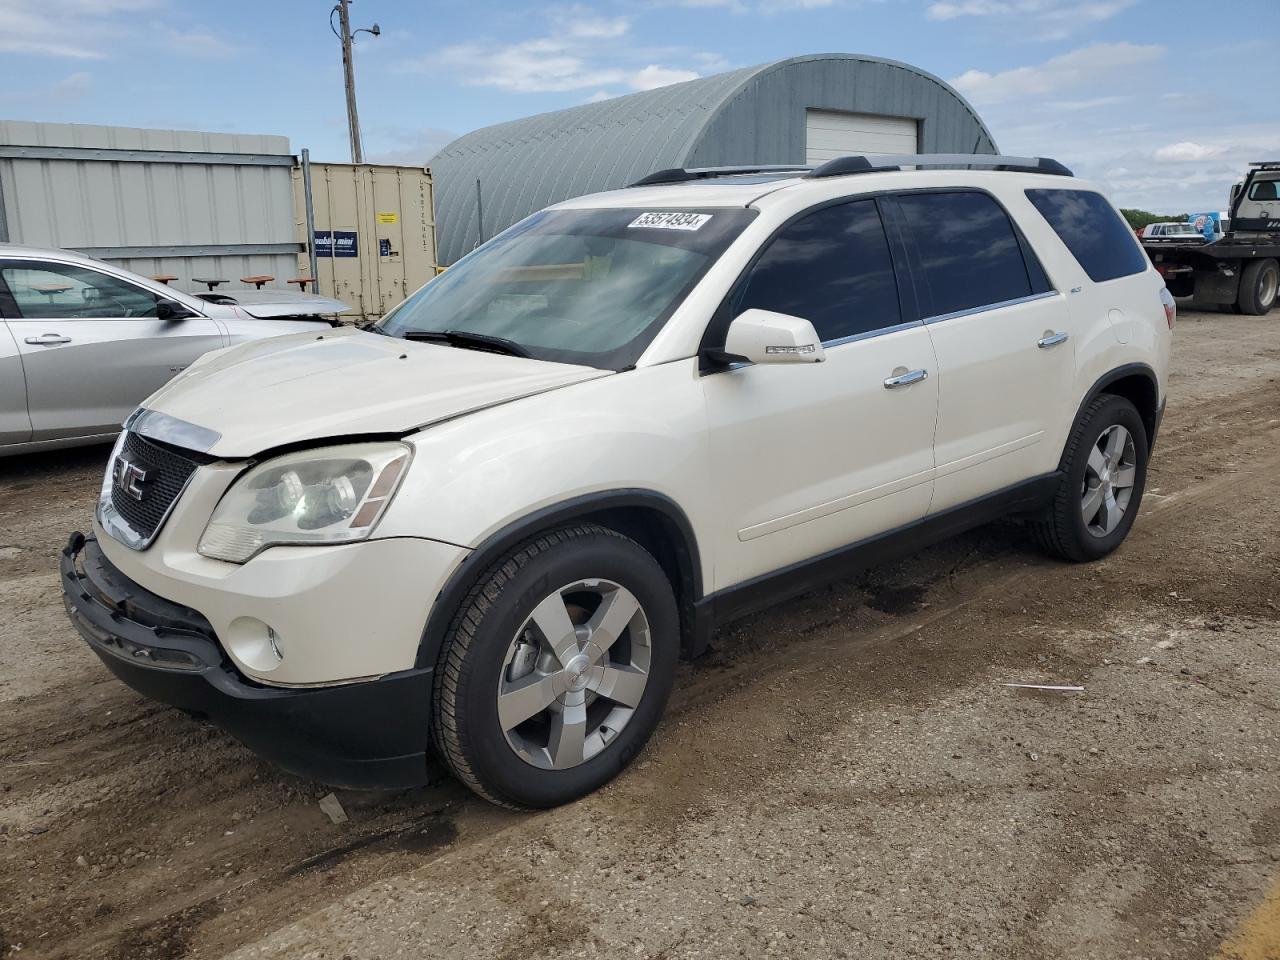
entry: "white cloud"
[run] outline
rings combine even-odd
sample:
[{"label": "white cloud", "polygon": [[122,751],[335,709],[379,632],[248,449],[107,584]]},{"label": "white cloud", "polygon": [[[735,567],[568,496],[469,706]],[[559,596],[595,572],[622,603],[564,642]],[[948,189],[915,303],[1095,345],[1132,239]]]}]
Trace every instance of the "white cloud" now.
[{"label": "white cloud", "polygon": [[1224,145],[1205,144],[1189,141],[1183,141],[1164,146],[1155,150],[1153,154],[1154,159],[1163,163],[1176,163],[1197,162],[1219,157],[1228,152],[1228,146]]},{"label": "white cloud", "polygon": [[766,15],[802,10],[819,9],[835,6],[840,0],[656,0],[655,6],[673,6],[696,9],[705,9],[710,8],[723,9],[736,14],[756,13]]},{"label": "white cloud", "polygon": [[91,74],[84,71],[77,71],[67,76],[53,85],[51,92],[53,97],[61,99],[78,99],[89,93],[92,88],[93,83]]},{"label": "white cloud", "polygon": [[129,47],[156,47],[182,56],[205,58],[226,58],[240,49],[212,31],[201,27],[174,27],[156,20],[140,26],[138,19],[141,14],[162,12],[163,0],[0,0],[0,52],[38,57],[78,60],[98,60],[122,56]]},{"label": "white cloud", "polygon": [[[1190,156],[1178,162],[1154,156],[1168,142],[1160,137],[1179,127],[1182,117],[1153,110],[1147,123],[1129,123],[1127,109],[1114,115],[1115,123],[1084,125],[1077,114],[1031,113],[1016,106],[987,116],[1002,151],[1009,154],[1049,155],[1064,162],[1082,178],[1098,182],[1118,204],[1169,214],[1225,209],[1231,184],[1241,178],[1248,162],[1267,156],[1280,155],[1280,130],[1270,123],[1234,123],[1210,112],[1195,119],[1197,158]],[[1158,97],[1143,98],[1145,105],[1158,102]],[[1001,115],[1013,118],[1007,123],[998,122]]]},{"label": "white cloud", "polygon": [[1099,85],[1110,79],[1122,78],[1130,72],[1160,60],[1165,54],[1164,47],[1121,42],[1093,44],[1052,58],[1037,66],[1024,66],[994,73],[970,70],[952,80],[954,86],[978,105],[988,105],[1029,98],[1056,96],[1085,87]]},{"label": "white cloud", "polygon": [[699,73],[692,70],[676,69],[663,67],[655,64],[649,64],[631,75],[628,79],[628,83],[635,91],[647,90],[699,78]]},{"label": "white cloud", "polygon": [[457,137],[455,132],[439,128],[412,128],[376,125],[364,125],[362,133],[370,162],[404,165],[426,165],[439,150]]},{"label": "white cloud", "polygon": [[488,46],[473,43],[448,46],[437,54],[406,65],[407,70],[433,72],[443,69],[455,72],[463,84],[475,86],[490,86],[514,92],[562,92],[619,83],[626,79],[626,71],[590,62],[562,38],[544,37],[502,46]]},{"label": "white cloud", "polygon": [[570,15],[559,14],[556,18],[569,37],[585,39],[609,39],[623,36],[630,30],[630,22],[624,17],[605,18],[583,15],[580,8],[576,8]]},{"label": "white cloud", "polygon": [[228,59],[241,52],[241,48],[224,38],[205,28],[181,30],[159,24],[153,24],[154,35],[161,37],[163,48],[185,58],[206,59]]},{"label": "white cloud", "polygon": [[1134,98],[1129,95],[1108,95],[1082,99],[1049,101],[1046,106],[1057,110],[1077,112],[1092,111],[1105,107],[1129,101]]},{"label": "white cloud", "polygon": [[4,0],[0,5],[0,52],[38,56],[51,56],[72,60],[101,60],[110,54],[119,38],[118,25],[114,18],[119,14],[135,14],[155,5],[155,0]]},{"label": "white cloud", "polygon": [[[426,56],[397,64],[397,69],[407,72],[437,73],[442,70],[453,73],[462,85],[487,86],[519,93],[563,92],[596,89],[596,98],[614,95],[618,87],[640,91],[698,78],[709,64],[717,67],[725,61],[714,53],[687,54],[669,47],[659,52],[636,46],[630,36],[630,21],[624,17],[599,17],[580,7],[554,9],[549,15],[550,29],[543,35],[507,44],[472,42],[451,45]],[[692,59],[701,69],[669,65],[648,59],[656,54]]]},{"label": "white cloud", "polygon": [[37,105],[78,100],[92,92],[93,80],[91,73],[83,71],[77,71],[51,84],[34,89],[7,89],[0,91],[0,103]]},{"label": "white cloud", "polygon": [[693,54],[693,59],[703,73],[712,73],[724,71],[730,69],[730,63],[723,55],[709,52],[701,52]]},{"label": "white cloud", "polygon": [[615,95],[605,90],[599,90],[594,93],[583,102],[588,103],[597,103],[612,99]]},{"label": "white cloud", "polygon": [[1230,187],[1240,176],[1248,161],[1280,153],[1280,129],[1258,117],[1256,105],[1200,84],[1192,95],[1184,95],[1165,63],[1171,58],[1162,47],[1129,43],[1083,45],[1060,56],[992,72],[972,70],[952,81],[978,105],[1002,152],[1013,155],[1051,156],[1063,162],[1082,178],[1097,182],[1120,204],[1169,214],[1223,209]]},{"label": "white cloud", "polygon": [[1078,3],[1070,3],[1063,0],[939,0],[927,7],[926,14],[930,20],[947,21],[966,17],[987,18],[1032,39],[1061,39],[1095,24],[1112,18],[1136,4],[1137,0],[1088,0]]}]

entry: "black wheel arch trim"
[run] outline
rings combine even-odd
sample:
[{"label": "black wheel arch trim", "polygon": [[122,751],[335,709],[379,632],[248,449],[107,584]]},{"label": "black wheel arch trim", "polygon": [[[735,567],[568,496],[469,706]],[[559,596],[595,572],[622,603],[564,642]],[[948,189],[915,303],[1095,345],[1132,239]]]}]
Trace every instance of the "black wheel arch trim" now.
[{"label": "black wheel arch trim", "polygon": [[[682,542],[673,544],[682,584],[673,584],[681,610],[681,625],[690,635],[695,629],[692,611],[703,596],[700,553],[693,527],[683,509],[669,496],[643,488],[626,488],[582,495],[538,509],[512,522],[487,538],[468,554],[451,575],[435,599],[420,640],[415,664],[417,668],[434,667],[449,628],[464,598],[484,572],[518,544],[539,533],[573,521],[600,522],[599,514],[631,508],[642,508],[657,512],[673,524]],[[687,651],[692,643],[689,635],[681,643]]]},{"label": "black wheel arch trim", "polygon": [[1163,410],[1163,404],[1160,397],[1160,383],[1154,370],[1148,363],[1132,362],[1114,368],[1100,377],[1085,394],[1071,423],[1075,425],[1089,404],[1116,382],[1137,375],[1143,376],[1150,381],[1156,400],[1156,405],[1149,418],[1141,409],[1139,413],[1148,429],[1148,448],[1154,447],[1155,435]]}]

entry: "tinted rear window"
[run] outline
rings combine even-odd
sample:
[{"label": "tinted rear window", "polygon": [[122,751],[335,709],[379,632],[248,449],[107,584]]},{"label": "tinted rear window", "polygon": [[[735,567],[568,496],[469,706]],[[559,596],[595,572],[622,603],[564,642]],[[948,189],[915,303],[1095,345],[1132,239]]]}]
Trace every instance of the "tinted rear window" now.
[{"label": "tinted rear window", "polygon": [[1093,282],[1102,282],[1143,272],[1149,262],[1129,227],[1107,200],[1097,193],[1088,191],[1049,189],[1026,190],[1028,198],[1056,232]]},{"label": "tinted rear window", "polygon": [[[907,194],[896,198],[920,257],[930,302],[928,316],[941,316],[1027,297],[1033,293],[1032,280],[1017,237],[1006,213],[989,195],[973,192]],[[1043,282],[1043,273],[1037,264],[1038,279]]]}]

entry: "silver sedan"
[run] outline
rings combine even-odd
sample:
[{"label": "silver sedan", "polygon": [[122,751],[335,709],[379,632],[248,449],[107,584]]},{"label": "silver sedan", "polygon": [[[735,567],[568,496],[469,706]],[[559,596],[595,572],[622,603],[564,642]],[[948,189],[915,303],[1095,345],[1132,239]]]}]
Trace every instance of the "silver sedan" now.
[{"label": "silver sedan", "polygon": [[191,295],[110,265],[71,252],[0,244],[0,456],[49,448],[101,442],[117,434],[124,419],[144,399],[205,352],[248,340],[334,326],[333,317],[349,308],[340,301],[291,291],[251,290]]}]

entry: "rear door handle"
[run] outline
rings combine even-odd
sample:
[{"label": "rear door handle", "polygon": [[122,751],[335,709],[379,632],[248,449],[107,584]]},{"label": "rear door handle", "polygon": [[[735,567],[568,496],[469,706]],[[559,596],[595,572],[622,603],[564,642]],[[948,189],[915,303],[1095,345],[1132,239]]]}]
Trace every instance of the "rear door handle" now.
[{"label": "rear door handle", "polygon": [[39,336],[25,337],[24,342],[31,345],[54,345],[70,343],[72,338],[55,333],[47,333]]},{"label": "rear door handle", "polygon": [[926,380],[928,376],[927,370],[923,369],[917,369],[897,376],[893,376],[882,381],[886,389],[892,389],[913,384]]},{"label": "rear door handle", "polygon": [[1039,339],[1037,343],[1039,348],[1049,348],[1062,343],[1068,340],[1069,336],[1068,332],[1057,332]]}]

